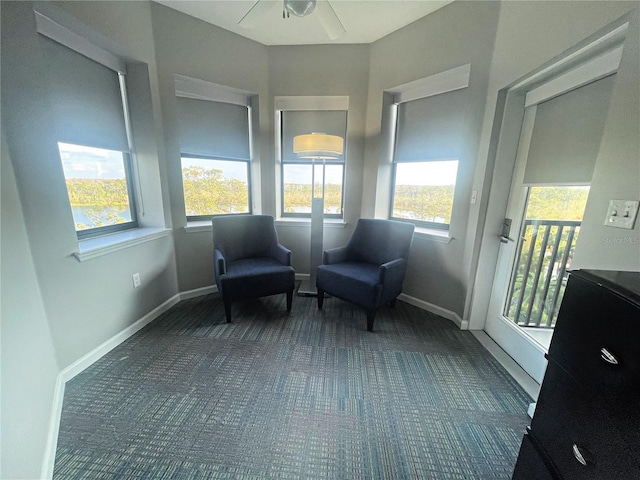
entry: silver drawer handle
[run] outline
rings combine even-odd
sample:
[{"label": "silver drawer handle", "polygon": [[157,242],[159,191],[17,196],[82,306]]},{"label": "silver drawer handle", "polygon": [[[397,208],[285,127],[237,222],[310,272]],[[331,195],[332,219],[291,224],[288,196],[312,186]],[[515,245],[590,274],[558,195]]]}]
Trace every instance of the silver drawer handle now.
[{"label": "silver drawer handle", "polygon": [[584,466],[587,466],[587,462],[584,457],[578,446],[574,443],[572,448],[574,457]]},{"label": "silver drawer handle", "polygon": [[618,365],[619,363],[616,357],[610,352],[607,349],[603,347],[600,352],[601,356],[602,359],[607,362],[613,365]]}]

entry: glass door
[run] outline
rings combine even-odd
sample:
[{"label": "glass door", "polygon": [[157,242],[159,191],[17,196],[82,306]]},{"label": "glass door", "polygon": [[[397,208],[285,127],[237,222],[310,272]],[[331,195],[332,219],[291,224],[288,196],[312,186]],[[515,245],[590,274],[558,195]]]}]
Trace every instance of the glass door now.
[{"label": "glass door", "polygon": [[510,232],[503,232],[485,327],[485,332],[536,381],[541,384],[546,368],[545,355],[549,346],[577,240],[598,152],[615,75],[611,75],[532,103],[525,108],[513,173],[506,215],[511,222]]}]

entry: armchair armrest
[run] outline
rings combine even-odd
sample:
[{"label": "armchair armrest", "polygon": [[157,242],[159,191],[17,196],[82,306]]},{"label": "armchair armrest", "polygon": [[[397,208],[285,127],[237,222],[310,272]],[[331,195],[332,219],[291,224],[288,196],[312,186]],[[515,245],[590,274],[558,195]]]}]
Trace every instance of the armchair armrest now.
[{"label": "armchair armrest", "polygon": [[327,265],[332,264],[339,263],[347,260],[347,250],[346,246],[342,246],[344,247],[339,247],[331,249],[328,249],[323,252],[323,264]]},{"label": "armchair armrest", "polygon": [[379,266],[379,282],[384,285],[393,285],[403,282],[407,263],[405,259],[399,258],[383,264]]},{"label": "armchair armrest", "polygon": [[292,252],[281,244],[276,244],[274,251],[274,258],[282,264],[286,266],[291,266],[292,256]]},{"label": "armchair armrest", "polygon": [[214,268],[217,275],[221,275],[226,273],[226,262],[224,256],[220,250],[216,249],[214,251]]}]

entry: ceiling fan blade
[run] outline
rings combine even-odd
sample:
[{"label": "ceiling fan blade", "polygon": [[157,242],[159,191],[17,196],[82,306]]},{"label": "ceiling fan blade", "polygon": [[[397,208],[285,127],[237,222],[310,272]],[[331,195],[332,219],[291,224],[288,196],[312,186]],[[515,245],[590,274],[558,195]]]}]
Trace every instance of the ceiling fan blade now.
[{"label": "ceiling fan blade", "polygon": [[270,0],[257,0],[256,2],[240,20],[238,23],[238,25],[244,28],[251,28],[255,27],[262,18],[277,2]]},{"label": "ceiling fan blade", "polygon": [[347,32],[328,0],[317,0],[316,11],[319,19],[326,32],[331,40],[334,40]]}]

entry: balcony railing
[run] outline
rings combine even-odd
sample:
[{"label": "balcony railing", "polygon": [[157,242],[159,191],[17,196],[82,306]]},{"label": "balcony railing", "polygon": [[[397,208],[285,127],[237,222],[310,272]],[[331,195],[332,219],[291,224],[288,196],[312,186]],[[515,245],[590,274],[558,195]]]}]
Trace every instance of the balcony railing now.
[{"label": "balcony railing", "polygon": [[570,265],[581,222],[564,220],[536,220],[526,219],[524,223],[505,308],[505,315],[519,325],[527,327],[550,328],[554,327],[567,278],[567,270]]}]

